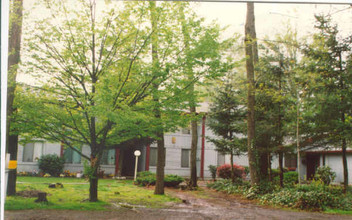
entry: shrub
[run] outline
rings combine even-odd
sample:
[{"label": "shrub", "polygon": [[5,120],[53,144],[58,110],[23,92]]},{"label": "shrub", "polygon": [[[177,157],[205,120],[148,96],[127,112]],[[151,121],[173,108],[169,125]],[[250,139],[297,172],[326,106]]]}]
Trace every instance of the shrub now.
[{"label": "shrub", "polygon": [[213,165],[209,165],[208,167],[211,174],[212,179],[215,180],[216,178],[217,166]]},{"label": "shrub", "polygon": [[248,175],[250,173],[249,166],[244,166],[245,171],[244,169],[246,175]]},{"label": "shrub", "polygon": [[[352,210],[352,198],[351,194],[343,195],[343,188],[339,186],[327,186],[321,181],[312,181],[312,183],[308,185],[293,185],[293,187],[287,188],[280,188],[276,185],[270,182],[263,182],[259,185],[251,187],[249,183],[244,181],[242,185],[232,184],[231,180],[226,179],[209,183],[208,182],[207,187],[212,188],[218,191],[222,191],[228,193],[233,193],[245,195],[249,199],[259,199],[261,203],[281,206],[284,207],[295,208],[305,210],[312,210],[317,211],[326,210],[326,208],[344,210]],[[288,174],[290,175],[294,176],[294,174]]]},{"label": "shrub", "polygon": [[179,185],[180,183],[184,181],[185,180],[181,177],[176,175],[166,175],[164,179],[164,185],[167,187],[175,187]]},{"label": "shrub", "polygon": [[251,187],[246,191],[244,193],[246,197],[246,198],[250,199],[254,199],[258,198],[262,195],[267,194],[269,194],[273,192],[278,189],[278,186],[271,182],[267,181],[264,181],[259,184],[261,185],[256,185]]},{"label": "shrub", "polygon": [[[294,184],[298,183],[298,173],[294,171],[288,171],[290,172],[285,172],[283,175],[283,182],[285,187],[293,187],[294,185]],[[279,184],[279,176],[276,176],[273,181],[275,184]]]},{"label": "shrub", "polygon": [[[217,170],[217,174],[220,178],[229,179],[231,178],[231,165],[229,164],[225,164],[223,165],[218,167]],[[244,179],[246,175],[245,172],[245,168],[242,166],[235,164],[233,164],[235,178],[239,178]]]},{"label": "shrub", "polygon": [[297,185],[293,188],[284,188],[278,191],[261,196],[260,197],[260,201],[263,203],[278,205],[285,207],[289,207],[296,208],[304,210],[312,210],[319,211],[324,210],[327,208],[336,208],[344,210],[351,210],[352,198],[348,195],[346,196],[344,195],[341,187],[333,186],[328,186],[324,185],[322,181],[313,181],[312,184],[306,185]]},{"label": "shrub", "polygon": [[43,173],[47,173],[51,175],[52,176],[58,176],[62,173],[64,166],[65,161],[63,160],[65,159],[61,158],[54,154],[50,154],[46,155],[42,155],[38,161],[39,168]]},{"label": "shrub", "polygon": [[155,174],[149,171],[141,171],[143,172],[138,172],[137,175],[137,177],[144,177],[153,175]]},{"label": "shrub", "polygon": [[333,182],[336,177],[335,171],[334,173],[331,168],[327,166],[321,166],[323,167],[318,167],[315,173],[314,178],[316,180],[321,180],[325,185],[329,185],[332,181]]},{"label": "shrub", "polygon": [[274,178],[279,176],[279,170],[277,169],[271,169],[271,175],[273,176],[271,176],[274,180]]},{"label": "shrub", "polygon": [[283,174],[283,181],[285,186],[292,186],[297,183],[298,183],[298,173],[294,171],[290,171]]},{"label": "shrub", "polygon": [[216,190],[225,192],[229,194],[234,193],[242,193],[250,188],[250,183],[248,182],[242,181],[241,184],[234,184],[228,179],[225,179],[211,183],[208,183],[207,186],[208,187]]},{"label": "shrub", "polygon": [[[144,186],[155,185],[156,181],[156,174],[149,171],[145,171],[137,173],[136,183],[139,185]],[[164,179],[164,185],[167,187],[175,187],[179,185],[180,183],[184,181],[185,180],[181,177],[176,175],[166,175]]]}]

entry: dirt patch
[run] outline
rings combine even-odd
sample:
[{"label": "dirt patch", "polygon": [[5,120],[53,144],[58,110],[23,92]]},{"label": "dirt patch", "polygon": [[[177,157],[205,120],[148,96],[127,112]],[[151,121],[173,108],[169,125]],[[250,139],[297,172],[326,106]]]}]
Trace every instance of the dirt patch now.
[{"label": "dirt patch", "polygon": [[[45,192],[37,190],[27,190],[23,191],[20,191],[15,194],[18,196],[19,196],[27,198],[34,198],[38,197],[38,193],[45,193]],[[49,193],[48,195],[50,195]]]}]

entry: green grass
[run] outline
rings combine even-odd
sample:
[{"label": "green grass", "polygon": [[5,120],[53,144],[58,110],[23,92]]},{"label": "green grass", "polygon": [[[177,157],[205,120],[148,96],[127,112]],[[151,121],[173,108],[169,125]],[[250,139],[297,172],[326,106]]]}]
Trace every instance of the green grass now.
[{"label": "green grass", "polygon": [[[89,185],[87,180],[75,178],[57,178],[51,177],[47,178],[37,177],[17,177],[17,191],[30,190],[40,190],[48,193],[47,198],[49,202],[47,204],[41,203],[35,203],[36,198],[25,198],[18,196],[7,197],[5,205],[6,210],[40,209],[51,209],[74,210],[106,210],[110,208],[111,203],[127,203],[133,205],[141,205],[153,208],[165,207],[165,204],[171,202],[180,202],[180,200],[167,195],[154,195],[152,190],[150,190],[133,185],[132,181],[128,180],[99,179],[98,194],[99,201],[94,203],[88,202],[89,194]],[[48,183],[62,183],[65,188],[48,188]]]},{"label": "green grass", "polygon": [[351,215],[352,215],[352,211],[351,210],[349,211],[342,210],[336,209],[329,209],[325,211],[324,212],[324,213],[335,214]]}]

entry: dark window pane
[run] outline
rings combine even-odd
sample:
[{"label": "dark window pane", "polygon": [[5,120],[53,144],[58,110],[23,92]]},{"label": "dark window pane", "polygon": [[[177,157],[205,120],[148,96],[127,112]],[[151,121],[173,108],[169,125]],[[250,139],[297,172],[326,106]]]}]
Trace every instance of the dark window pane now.
[{"label": "dark window pane", "polygon": [[114,165],[115,163],[115,149],[112,149],[108,150],[104,150],[102,155],[101,162],[102,165]]},{"label": "dark window pane", "polygon": [[297,168],[297,155],[295,154],[285,154],[285,160],[284,158],[285,163],[285,167],[290,168]]},{"label": "dark window pane", "polygon": [[[73,148],[67,147],[68,148],[64,149],[64,155],[65,163],[80,164],[81,162],[81,155],[77,152],[72,149]],[[80,152],[81,150],[81,148],[75,148],[78,149]]]},{"label": "dark window pane", "polygon": [[182,149],[181,154],[181,167],[188,168],[190,163],[190,149]]},{"label": "dark window pane", "polygon": [[34,145],[34,144],[35,143],[30,143],[26,144],[23,148],[23,157],[22,161],[25,162],[33,162]]},{"label": "dark window pane", "polygon": [[222,153],[218,152],[217,155],[217,165],[219,166],[225,164],[225,155]]},{"label": "dark window pane", "polygon": [[149,165],[152,166],[156,166],[157,164],[157,148],[150,148],[150,153],[149,157],[150,155],[149,159],[150,157]]}]

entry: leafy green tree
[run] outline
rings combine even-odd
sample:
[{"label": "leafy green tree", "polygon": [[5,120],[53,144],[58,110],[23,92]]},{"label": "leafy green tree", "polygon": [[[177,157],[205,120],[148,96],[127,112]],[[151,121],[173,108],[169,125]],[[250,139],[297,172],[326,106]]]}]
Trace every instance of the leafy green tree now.
[{"label": "leafy green tree", "polygon": [[[212,67],[208,65],[206,70],[194,71],[194,80],[189,80],[179,66],[184,64],[181,54],[183,46],[178,43],[181,29],[176,20],[169,19],[175,16],[173,8],[178,4],[164,3],[159,7],[147,2],[127,2],[118,10],[113,8],[103,13],[99,11],[94,1],[90,2],[80,1],[75,3],[74,10],[61,1],[51,2],[46,1],[51,18],[37,23],[38,31],[27,43],[32,55],[27,64],[27,71],[35,73],[39,82],[37,86],[25,86],[19,93],[17,103],[20,110],[17,126],[23,131],[23,138],[39,137],[51,141],[62,142],[83,157],[90,161],[90,201],[97,201],[98,197],[97,187],[98,181],[97,172],[103,151],[113,146],[117,146],[135,139],[151,138],[156,140],[163,149],[163,132],[172,131],[185,122],[182,112],[187,104],[187,89],[207,74]],[[206,63],[209,51],[217,51],[214,35],[206,33],[197,39],[193,52],[196,63]],[[84,145],[91,147],[90,155],[85,155],[73,146]],[[163,173],[165,149],[157,156]],[[198,21],[197,31],[195,36],[204,30]],[[209,42],[214,42],[214,49],[204,50],[210,46]],[[201,65],[193,65],[194,69]],[[163,185],[159,188],[163,193]],[[216,29],[215,37],[219,35]]]},{"label": "leafy green tree", "polygon": [[262,46],[262,55],[259,60],[258,68],[258,72],[256,104],[256,121],[257,125],[256,132],[256,142],[257,146],[262,152],[259,151],[260,158],[261,180],[271,179],[271,156],[273,153],[278,155],[279,159],[280,181],[280,185],[283,186],[283,157],[284,153],[293,150],[285,146],[284,139],[291,138],[295,134],[292,130],[292,121],[295,121],[295,115],[296,98],[295,83],[298,47],[295,33],[288,29],[287,33],[280,36],[276,36],[275,40],[266,40]]},{"label": "leafy green tree", "polygon": [[[153,111],[154,103],[151,98],[156,89],[152,86],[156,83],[168,85],[167,79],[173,83],[173,79],[170,75],[163,77],[159,77],[151,71],[150,64],[146,60],[152,29],[147,25],[149,21],[145,14],[141,13],[147,11],[147,5],[140,3],[125,3],[122,10],[113,9],[99,15],[95,1],[88,2],[84,1],[76,2],[74,6],[69,6],[63,2],[51,2],[46,2],[51,17],[37,23],[37,30],[27,43],[27,48],[32,52],[27,65],[27,71],[35,73],[41,84],[35,87],[26,87],[19,94],[17,102],[20,110],[17,126],[28,134],[23,134],[24,138],[40,137],[50,141],[62,142],[90,161],[91,172],[90,179],[89,199],[93,202],[98,200],[98,180],[97,173],[103,151],[109,147],[123,143],[132,139],[146,137],[157,138],[155,135],[160,128],[160,121],[155,119]],[[76,149],[76,145],[88,145],[91,150],[89,155],[84,154]],[[175,102],[175,94],[171,94],[169,100],[163,100],[163,104],[174,103],[169,106],[170,110],[180,102]],[[179,111],[173,111],[173,115],[180,115]],[[171,85],[164,92],[170,92]]]},{"label": "leafy green tree", "polygon": [[344,189],[347,190],[348,184],[348,169],[346,155],[347,142],[351,139],[351,124],[346,118],[351,117],[352,101],[352,93],[351,84],[352,80],[351,61],[351,51],[352,45],[351,41],[352,35],[345,38],[340,37],[337,25],[333,24],[330,18],[327,16],[316,15],[316,28],[318,33],[314,34],[312,42],[303,49],[304,59],[302,63],[305,71],[312,76],[311,81],[313,82],[308,85],[309,96],[307,99],[307,110],[312,113],[306,119],[310,129],[306,131],[311,137],[317,140],[321,139],[325,139],[328,146],[341,146],[344,178]]},{"label": "leafy green tree", "polygon": [[190,178],[190,185],[193,187],[197,187],[197,169],[196,164],[197,158],[198,126],[198,122],[200,118],[196,111],[197,104],[201,96],[198,88],[204,86],[206,80],[213,80],[222,75],[226,70],[226,62],[222,61],[230,45],[228,40],[220,41],[220,30],[219,26],[215,24],[207,25],[204,24],[204,19],[198,17],[194,11],[192,11],[188,3],[180,3],[178,9],[179,12],[178,21],[181,26],[181,37],[182,46],[184,49],[178,61],[179,66],[183,74],[186,83],[189,84],[186,91],[188,97],[187,101],[190,114],[191,126],[191,133],[192,137],[191,142]]},{"label": "leafy green tree", "polygon": [[210,108],[209,114],[208,125],[214,134],[220,138],[215,138],[207,137],[207,139],[215,145],[217,151],[226,154],[230,154],[231,172],[231,178],[233,183],[235,182],[235,178],[233,164],[234,164],[233,157],[238,156],[246,152],[246,139],[244,134],[245,132],[245,125],[244,123],[246,114],[245,107],[240,103],[241,97],[241,91],[236,88],[230,83],[225,83],[222,87],[217,90],[212,104]]}]

